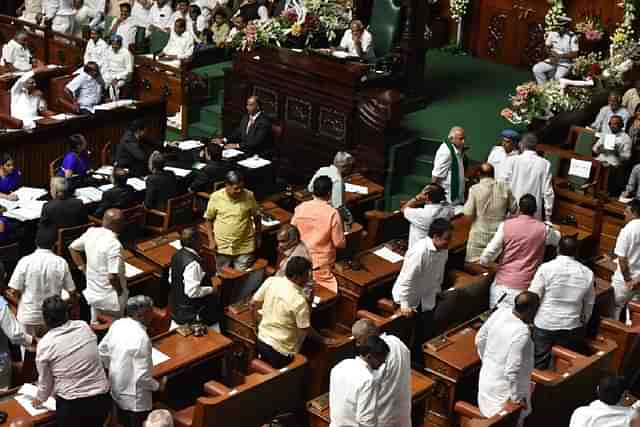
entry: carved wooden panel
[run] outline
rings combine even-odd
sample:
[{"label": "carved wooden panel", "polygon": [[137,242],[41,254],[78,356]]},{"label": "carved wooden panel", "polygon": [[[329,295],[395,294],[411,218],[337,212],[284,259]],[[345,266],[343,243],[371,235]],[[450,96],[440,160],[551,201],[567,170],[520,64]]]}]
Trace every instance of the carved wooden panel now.
[{"label": "carved wooden panel", "polygon": [[521,60],[523,64],[532,65],[544,59],[545,57],[545,40],[543,24],[536,22],[530,22],[528,25],[527,39],[526,46],[522,54]]},{"label": "carved wooden panel", "polygon": [[285,120],[296,124],[308,129],[311,128],[312,107],[311,103],[298,98],[289,96],[286,100],[285,105]]},{"label": "carved wooden panel", "polygon": [[499,14],[497,15],[493,15],[490,19],[488,31],[487,50],[488,56],[493,57],[497,57],[502,47],[505,33],[505,24],[507,16],[503,14]]},{"label": "carved wooden panel", "polygon": [[278,94],[276,91],[260,86],[254,86],[253,91],[253,96],[258,96],[261,102],[262,110],[268,115],[273,118],[279,117],[278,112]]},{"label": "carved wooden panel", "polygon": [[346,128],[347,124],[346,122],[347,118],[345,113],[324,107],[320,107],[319,120],[319,127],[318,131],[321,135],[329,137],[333,139],[341,141],[346,138]]}]

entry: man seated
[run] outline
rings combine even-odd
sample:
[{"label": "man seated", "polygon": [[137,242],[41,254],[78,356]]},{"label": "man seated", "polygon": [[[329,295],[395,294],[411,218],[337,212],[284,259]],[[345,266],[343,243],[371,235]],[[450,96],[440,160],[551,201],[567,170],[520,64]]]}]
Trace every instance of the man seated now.
[{"label": "man seated", "polygon": [[311,308],[309,302],[303,292],[304,288],[311,279],[312,266],[310,261],[301,257],[292,257],[287,264],[284,277],[271,277],[266,280],[254,295],[251,301],[251,309],[253,322],[257,325],[257,310],[262,307],[262,319],[258,327],[258,334],[256,348],[259,358],[275,368],[280,369],[291,363],[306,337],[320,343],[329,344],[333,343],[332,339],[322,337],[311,325]]},{"label": "man seated", "polygon": [[624,169],[623,164],[631,158],[632,144],[631,138],[623,129],[623,118],[618,115],[613,115],[609,120],[609,134],[602,134],[593,147],[593,152],[597,154],[596,160],[600,161],[604,167],[608,169],[608,191],[609,195],[614,196],[618,195],[624,185]]},{"label": "man seated", "polygon": [[31,128],[35,127],[35,120],[39,118],[43,115],[48,115],[47,110],[47,105],[42,92],[37,88],[33,70],[29,71],[18,79],[11,88],[11,116],[22,121],[25,128]]},{"label": "man seated", "polygon": [[360,20],[353,20],[350,25],[350,29],[345,32],[340,43],[340,49],[344,50],[351,56],[359,57],[368,61],[373,61],[375,58],[375,54],[373,46],[373,39],[371,34],[364,26]]},{"label": "man seated", "polygon": [[175,22],[173,31],[171,32],[169,40],[159,57],[160,60],[167,61],[171,61],[176,60],[181,61],[190,59],[194,51],[194,41],[193,36],[190,32],[186,31],[186,19],[178,18]]},{"label": "man seated", "polygon": [[0,61],[0,65],[4,66],[10,71],[28,71],[32,70],[34,61],[31,52],[28,48],[27,43],[27,34],[22,31],[18,31],[14,37],[7,44],[3,46],[2,53],[2,57]]},{"label": "man seated", "polygon": [[[231,31],[229,25],[226,13],[223,9],[218,9],[215,13],[213,17],[213,21],[211,24],[210,29],[212,41],[215,46],[219,48],[224,48]],[[244,18],[240,18],[240,21],[243,22]]]},{"label": "man seated", "polygon": [[88,26],[94,17],[94,11],[85,4],[84,0],[73,0],[73,36],[77,38],[83,38],[83,33],[84,29]]},{"label": "man seated", "polygon": [[227,162],[222,161],[222,146],[213,143],[209,143],[203,151],[204,159],[206,162],[206,166],[193,174],[194,178],[189,187],[189,191],[194,192],[207,191],[213,183],[224,181],[226,173],[229,171],[230,167]]},{"label": "man seated", "polygon": [[59,228],[67,228],[82,225],[88,223],[88,213],[86,208],[80,199],[67,197],[67,190],[65,178],[61,177],[51,177],[50,193],[52,200],[44,204],[42,211],[39,227],[50,228],[56,233]]},{"label": "man seated", "polygon": [[103,68],[101,71],[102,77],[106,88],[109,92],[109,97],[113,100],[118,100],[121,88],[132,79],[134,68],[134,60],[133,56],[128,49],[123,49],[123,38],[118,35],[113,35],[111,39],[111,46],[106,52]]},{"label": "man seated", "polygon": [[240,15],[244,17],[247,22],[260,20],[261,21],[267,21],[269,18],[269,14],[268,10],[265,5],[260,3],[256,0],[244,0],[234,15]]},{"label": "man seated", "polygon": [[634,83],[634,86],[629,89],[623,94],[621,105],[631,114],[635,114],[640,106],[640,80],[636,80]]},{"label": "man seated", "polygon": [[102,82],[101,84],[99,65],[94,62],[89,62],[83,67],[83,71],[76,76],[66,85],[65,92],[72,98],[75,108],[75,112],[82,114],[93,114],[95,111],[95,106],[101,103],[103,92]]},{"label": "man seated", "polygon": [[160,154],[151,157],[151,173],[146,180],[146,191],[144,204],[147,209],[165,210],[169,199],[178,195],[178,182],[174,173],[168,170],[164,170],[166,163],[164,156]]},{"label": "man seated", "polygon": [[621,106],[621,98],[619,93],[613,90],[609,95],[607,105],[601,108],[594,122],[589,127],[603,136],[612,132],[609,126],[610,120],[612,116],[616,115],[622,118],[623,122],[622,128],[624,129],[631,115],[625,108]]},{"label": "man seated", "polygon": [[540,297],[540,306],[534,321],[533,338],[535,349],[535,364],[537,369],[548,369],[552,359],[551,352],[553,345],[560,345],[576,352],[585,353],[586,347],[584,340],[586,335],[585,327],[590,319],[595,301],[594,276],[591,270],[576,260],[579,243],[575,237],[564,236],[559,242],[559,255],[553,260],[543,264],[539,267],[528,289]]},{"label": "man seated", "polygon": [[149,414],[143,427],[174,427],[173,417],[169,411],[165,409],[155,409]]},{"label": "man seated", "polygon": [[18,16],[20,20],[36,24],[40,24],[42,17],[42,0],[25,0],[21,7],[20,6],[17,10],[16,16]]},{"label": "man seated", "polygon": [[162,147],[161,143],[145,136],[146,130],[146,126],[143,120],[139,119],[132,122],[128,129],[123,135],[118,145],[114,164],[129,171],[129,176],[138,177],[146,175],[147,167],[147,155],[142,145],[146,144],[153,148],[158,149]]},{"label": "man seated", "polygon": [[73,31],[73,17],[74,13],[72,0],[43,0],[43,12],[44,26],[49,27],[56,32],[71,35]]},{"label": "man seated", "polygon": [[242,117],[239,127],[229,137],[212,139],[212,142],[222,145],[225,149],[230,148],[237,149],[249,154],[258,154],[267,156],[272,147],[272,128],[271,119],[265,114],[262,111],[260,99],[256,96],[252,96],[247,99],[246,109],[248,113]]},{"label": "man seated", "polygon": [[107,52],[110,48],[103,38],[101,36],[103,31],[92,26],[89,33],[90,36],[85,48],[84,59],[83,61],[85,65],[92,61],[98,65],[99,70],[102,70],[105,57]]},{"label": "man seated", "polygon": [[574,411],[570,421],[569,427],[586,427],[631,426],[630,421],[637,407],[637,403],[632,406],[624,406],[622,403],[625,390],[626,380],[622,377],[606,376],[601,379],[597,388],[597,393],[598,399],[586,406],[579,407]]},{"label": "man seated", "polygon": [[354,157],[349,152],[340,152],[336,153],[332,165],[326,167],[322,167],[318,169],[308,184],[308,191],[312,192],[315,179],[320,176],[328,176],[331,180],[333,184],[331,198],[331,206],[337,209],[344,205],[345,194],[345,189],[344,178],[351,174],[355,161]]},{"label": "man seated", "polygon": [[[124,46],[125,50],[129,51],[134,46],[138,23],[131,15],[131,7],[130,3],[122,3],[120,6],[120,16],[117,20],[113,21],[112,25],[109,31],[112,36],[117,35],[121,37],[121,46]],[[112,46],[113,44],[113,36],[112,38]]]},{"label": "man seated", "polygon": [[171,28],[171,18],[173,14],[173,10],[168,0],[157,0],[155,4],[151,7],[150,14],[150,20],[149,31],[162,31],[169,32]]},{"label": "man seated", "polygon": [[551,78],[557,80],[561,79],[569,74],[574,59],[578,56],[579,50],[579,36],[570,31],[571,18],[564,16],[558,17],[558,27],[556,31],[551,31],[546,35],[545,44],[549,53],[549,57],[543,61],[539,62],[535,64],[532,71],[538,84],[543,84]]},{"label": "man seated", "polygon": [[136,24],[137,25],[146,29],[150,26],[151,22],[150,17],[150,12],[152,7],[154,3],[152,0],[135,0],[135,1],[132,7],[131,15],[134,19]]},{"label": "man seated", "polygon": [[513,156],[519,154],[518,143],[520,139],[520,135],[517,131],[510,129],[504,129],[501,133],[501,142],[497,145],[493,147],[488,157],[487,162],[493,166],[494,170],[494,175],[496,179],[501,179],[503,175],[502,167],[507,157]]},{"label": "man seated", "polygon": [[178,0],[174,2],[175,6],[175,12],[171,15],[170,24],[171,28],[174,28],[175,22],[179,19],[183,19],[187,21],[189,14],[189,0]]},{"label": "man seated", "polygon": [[112,188],[104,192],[98,208],[96,209],[95,216],[101,218],[107,210],[113,208],[126,209],[136,204],[136,196],[135,189],[127,183],[128,176],[126,171],[119,167],[114,167],[111,178]]},{"label": "man seated", "polygon": [[310,261],[311,261],[311,257],[305,244],[301,240],[299,231],[294,225],[286,224],[279,229],[276,237],[278,242],[278,260],[279,258],[278,270],[275,276],[283,277],[285,276],[286,266],[289,260],[294,257],[301,257]]}]

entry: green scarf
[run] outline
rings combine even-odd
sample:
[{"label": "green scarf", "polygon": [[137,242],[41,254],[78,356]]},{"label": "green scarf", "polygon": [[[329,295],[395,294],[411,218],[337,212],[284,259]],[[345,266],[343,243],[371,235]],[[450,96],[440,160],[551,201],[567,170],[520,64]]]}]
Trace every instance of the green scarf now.
[{"label": "green scarf", "polygon": [[457,154],[455,148],[448,138],[443,141],[449,150],[452,158],[450,170],[451,176],[451,195],[450,197],[452,202],[460,199],[463,200],[464,196],[460,194],[460,185],[459,166]]}]

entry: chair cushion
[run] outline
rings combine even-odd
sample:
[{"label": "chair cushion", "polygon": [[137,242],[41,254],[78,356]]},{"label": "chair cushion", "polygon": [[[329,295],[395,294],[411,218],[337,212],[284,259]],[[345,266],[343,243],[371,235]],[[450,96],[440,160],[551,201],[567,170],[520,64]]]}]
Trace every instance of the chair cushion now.
[{"label": "chair cushion", "polygon": [[393,0],[376,0],[374,4],[369,26],[369,31],[375,37],[374,48],[376,57],[380,58],[388,55],[391,51],[400,26],[400,3]]},{"label": "chair cushion", "polygon": [[204,392],[208,395],[213,397],[222,396],[228,394],[231,390],[230,388],[214,380],[210,380],[204,384]]},{"label": "chair cushion", "polygon": [[195,410],[195,406],[190,406],[181,410],[173,412],[173,415],[175,427],[191,427],[193,423],[193,418]]}]

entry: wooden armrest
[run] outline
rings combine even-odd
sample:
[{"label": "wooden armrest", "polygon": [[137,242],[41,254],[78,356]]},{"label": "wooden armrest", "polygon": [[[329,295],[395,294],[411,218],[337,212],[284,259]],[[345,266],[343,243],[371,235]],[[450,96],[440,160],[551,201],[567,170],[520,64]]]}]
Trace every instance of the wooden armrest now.
[{"label": "wooden armrest", "polygon": [[386,320],[385,318],[379,315],[373,313],[366,310],[358,310],[356,313],[356,317],[359,319],[367,319],[372,321],[377,325],[379,326],[385,322]]},{"label": "wooden armrest", "polygon": [[0,124],[1,124],[8,128],[13,129],[22,129],[23,127],[23,122],[20,120],[9,115],[3,114],[0,113]]},{"label": "wooden armrest", "polygon": [[579,354],[572,351],[566,348],[558,346],[553,346],[551,352],[553,356],[561,358],[567,360],[572,360],[572,361],[577,359],[581,356]]},{"label": "wooden armrest", "polygon": [[232,389],[226,386],[225,385],[214,380],[210,380],[204,384],[204,392],[208,395],[214,397],[223,396],[229,393]]},{"label": "wooden armrest", "polygon": [[475,263],[465,262],[464,267],[464,271],[472,275],[482,275],[483,273],[490,272],[488,268],[483,266],[479,263]]},{"label": "wooden armrest", "polygon": [[479,408],[467,402],[463,401],[459,401],[455,403],[454,411],[459,414],[467,417],[484,419],[487,418],[483,416],[480,411]]},{"label": "wooden armrest", "polygon": [[277,370],[268,364],[258,359],[252,359],[250,363],[249,364],[249,370],[255,372],[262,374],[268,374],[276,372]]},{"label": "wooden armrest", "polygon": [[630,312],[640,312],[640,302],[636,301],[630,301],[627,306]]},{"label": "wooden armrest", "polygon": [[561,375],[557,372],[544,370],[534,369],[532,373],[532,378],[534,382],[541,383],[553,383],[557,382],[561,379]]},{"label": "wooden armrest", "polygon": [[74,102],[67,99],[63,97],[63,98],[59,99],[59,105],[62,106],[65,112],[73,112],[77,111],[78,107],[78,105]]},{"label": "wooden armrest", "polygon": [[369,220],[375,219],[382,220],[395,215],[398,212],[390,212],[378,210],[371,210],[365,212],[365,217],[368,221]]},{"label": "wooden armrest", "polygon": [[381,311],[387,313],[394,313],[396,310],[396,304],[390,299],[386,298],[382,298],[377,301],[377,308]]},{"label": "wooden armrest", "polygon": [[145,207],[145,212],[148,213],[159,216],[164,217],[168,216],[168,213],[158,210],[154,209],[150,209]]}]

